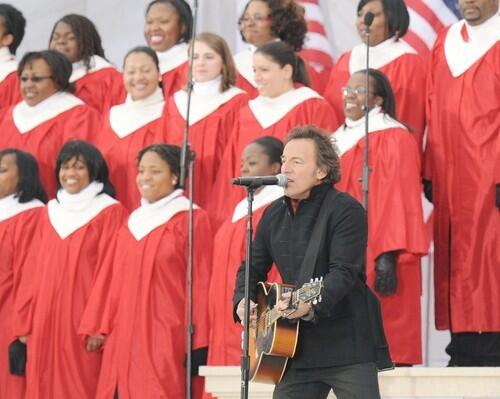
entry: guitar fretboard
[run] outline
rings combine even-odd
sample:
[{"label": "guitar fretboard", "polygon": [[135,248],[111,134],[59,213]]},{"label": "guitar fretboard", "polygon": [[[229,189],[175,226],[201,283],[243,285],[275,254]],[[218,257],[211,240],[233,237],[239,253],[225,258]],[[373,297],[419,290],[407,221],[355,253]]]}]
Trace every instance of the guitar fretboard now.
[{"label": "guitar fretboard", "polygon": [[[265,327],[268,328],[274,323],[282,317],[279,311],[277,311],[275,307],[274,308],[267,312],[265,319]],[[291,305],[294,306],[299,303],[299,295],[302,289],[302,288],[292,293],[291,301]]]}]

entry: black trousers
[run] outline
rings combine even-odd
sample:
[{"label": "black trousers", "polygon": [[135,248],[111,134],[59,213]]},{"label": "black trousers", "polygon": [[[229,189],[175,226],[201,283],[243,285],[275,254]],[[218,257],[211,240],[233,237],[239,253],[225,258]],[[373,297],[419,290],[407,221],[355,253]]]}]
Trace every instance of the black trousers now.
[{"label": "black trousers", "polygon": [[363,363],[344,366],[304,369],[288,368],[279,384],[275,387],[273,399],[322,399],[326,398],[332,389],[338,399],[380,399],[377,370],[374,363]]},{"label": "black trousers", "polygon": [[447,346],[446,351],[450,356],[449,367],[496,367],[500,366],[500,333],[496,332],[477,333],[475,332],[467,332],[463,333],[451,333],[451,340],[449,345]]}]

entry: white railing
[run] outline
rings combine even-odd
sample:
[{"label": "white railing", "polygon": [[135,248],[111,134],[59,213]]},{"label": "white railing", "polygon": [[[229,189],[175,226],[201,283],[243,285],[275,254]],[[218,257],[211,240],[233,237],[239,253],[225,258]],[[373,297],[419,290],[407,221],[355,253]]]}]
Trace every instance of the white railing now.
[{"label": "white railing", "polygon": [[[500,399],[500,368],[440,368],[415,367],[411,368],[400,368],[379,374],[379,381],[382,398],[450,398],[459,399],[480,398],[484,399],[491,398]],[[206,377],[205,383],[207,392],[220,399],[240,399],[240,367],[201,367],[200,374]],[[253,384],[250,387],[250,399],[270,399],[272,395],[273,385]]]}]

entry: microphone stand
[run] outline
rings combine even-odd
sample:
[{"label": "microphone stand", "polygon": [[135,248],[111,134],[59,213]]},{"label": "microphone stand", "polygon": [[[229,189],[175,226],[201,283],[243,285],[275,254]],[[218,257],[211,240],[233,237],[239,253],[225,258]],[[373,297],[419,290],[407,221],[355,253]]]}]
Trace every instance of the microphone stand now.
[{"label": "microphone stand", "polygon": [[189,174],[189,192],[188,233],[187,256],[186,287],[186,316],[187,320],[186,337],[186,388],[185,395],[186,399],[192,399],[192,379],[191,375],[192,367],[192,339],[194,332],[193,317],[192,313],[193,309],[193,291],[192,287],[193,269],[193,251],[194,245],[193,222],[193,191],[194,165],[195,153],[190,149],[189,136],[189,130],[190,112],[192,93],[194,84],[193,77],[194,41],[196,35],[196,31],[198,12],[198,0],[194,0],[193,5],[193,25],[190,50],[188,56],[187,100],[186,120],[185,121],[183,142],[181,147],[179,184],[180,188],[185,188],[186,174]]},{"label": "microphone stand", "polygon": [[368,211],[369,174],[371,171],[369,164],[369,103],[369,50],[371,29],[370,27],[373,20],[373,13],[366,13],[364,20],[365,25],[366,53],[365,84],[365,89],[366,87],[364,108],[365,112],[365,134],[364,138],[365,144],[362,172],[362,204],[366,211]]},{"label": "microphone stand", "polygon": [[246,241],[245,272],[245,290],[244,294],[245,306],[243,336],[243,348],[241,359],[241,390],[240,399],[247,399],[249,392],[249,377],[250,367],[249,344],[250,311],[250,267],[252,259],[252,244],[253,230],[252,226],[253,222],[252,203],[253,203],[255,190],[258,188],[259,184],[247,186],[247,218]]}]

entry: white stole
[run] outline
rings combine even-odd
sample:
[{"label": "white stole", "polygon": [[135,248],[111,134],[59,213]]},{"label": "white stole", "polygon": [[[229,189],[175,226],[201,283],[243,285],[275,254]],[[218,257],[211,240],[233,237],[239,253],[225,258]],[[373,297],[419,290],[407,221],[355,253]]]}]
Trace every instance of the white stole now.
[{"label": "white stole", "polygon": [[[394,36],[377,45],[369,47],[370,57],[370,68],[375,69],[379,69],[384,66],[405,54],[417,54],[416,50],[414,49],[402,39],[396,40]],[[358,71],[366,69],[366,44],[362,43],[354,47],[351,51],[349,62],[349,71],[351,75]]]},{"label": "white stole", "polygon": [[188,61],[188,43],[180,43],[163,52],[157,52],[160,64],[160,72],[162,75],[178,67],[184,63]]},{"label": "white stole", "polygon": [[[337,146],[340,157],[341,156],[355,146],[365,135],[365,116],[355,121],[346,120],[346,124],[339,127],[331,136],[332,142]],[[403,125],[394,119],[382,112],[380,107],[376,106],[368,113],[369,121],[369,134],[379,131],[394,128],[400,128],[407,130]]]},{"label": "white stole", "polygon": [[[191,126],[195,124],[218,109],[221,106],[236,96],[245,92],[237,87],[232,87],[222,93],[220,92],[221,76],[208,82],[195,82],[193,89],[191,100],[189,123]],[[181,116],[186,120],[187,114],[187,92],[183,90],[179,90],[174,94],[173,98],[177,109]]]},{"label": "white stole", "polygon": [[[445,58],[453,77],[457,77],[465,72],[491,49],[500,39],[500,14],[496,14],[478,26],[471,26],[464,20],[459,21],[451,26],[446,35],[444,47]],[[467,29],[469,41],[464,40],[461,33],[462,29]]]},{"label": "white stole", "polygon": [[[275,185],[271,185],[269,186],[264,186],[262,190],[255,195],[252,205],[253,212],[269,204],[275,200],[284,196],[284,190],[282,187]],[[248,210],[248,203],[246,198],[237,204],[233,213],[232,219],[232,223],[235,223],[243,218],[247,216]]]},{"label": "white stole", "polygon": [[15,58],[9,51],[8,47],[2,47],[0,50],[0,83],[11,73],[17,71],[17,63]]},{"label": "white stole", "polygon": [[103,184],[94,181],[77,194],[70,194],[62,189],[57,192],[57,199],[50,200],[47,206],[50,223],[61,239],[65,239],[74,232],[84,226],[97,216],[102,211],[110,206],[119,203],[115,199],[104,193],[98,194],[102,190]]},{"label": "white stole", "polygon": [[13,110],[13,120],[18,130],[23,134],[28,132],[39,125],[53,118],[74,107],[84,104],[84,102],[75,96],[65,92],[57,92],[34,106],[29,106],[24,100],[16,105]]},{"label": "white stole", "polygon": [[161,117],[165,102],[161,88],[157,88],[153,94],[143,99],[135,101],[128,95],[125,103],[111,107],[109,116],[111,127],[118,137],[123,138],[129,135],[149,123]]},{"label": "white stole", "polygon": [[[143,199],[141,201],[141,206],[131,213],[128,220],[128,229],[138,242],[150,233],[150,232],[166,223],[177,214],[189,210],[189,200],[183,196],[183,191],[180,189],[176,189],[169,195],[153,203],[149,203]],[[193,204],[193,209],[198,209],[198,206]]]},{"label": "white stole", "polygon": [[277,97],[273,98],[259,96],[249,102],[249,106],[256,119],[264,129],[271,126],[280,120],[296,106],[310,99],[317,98],[322,98],[317,92],[305,86],[291,90]]},{"label": "white stole", "polygon": [[97,55],[90,56],[90,68],[88,71],[83,61],[80,61],[73,63],[73,69],[72,74],[70,78],[70,82],[75,82],[88,74],[107,68],[115,68],[113,65],[103,58]]},{"label": "white stole", "polygon": [[42,207],[45,205],[37,199],[34,199],[28,202],[20,203],[18,198],[15,193],[0,199],[0,222],[4,221],[13,217],[25,211],[38,207]]},{"label": "white stole", "polygon": [[257,48],[250,44],[248,48],[239,52],[233,57],[235,65],[237,70],[253,87],[257,86],[254,75],[253,66],[253,56]]}]

